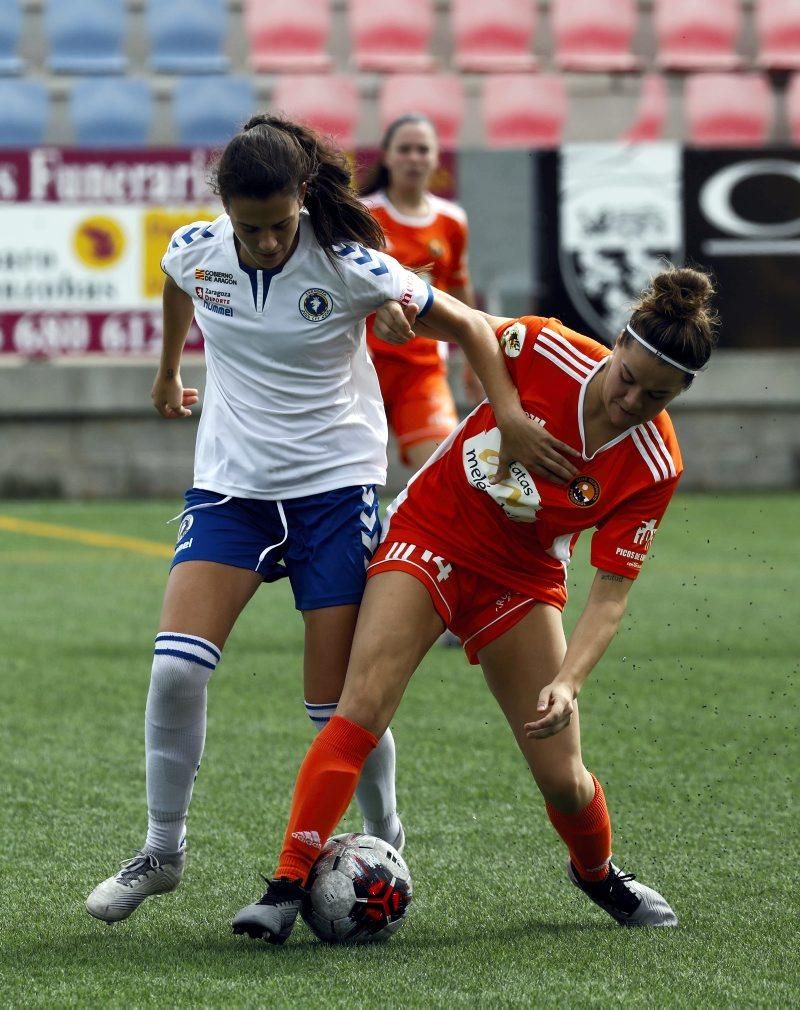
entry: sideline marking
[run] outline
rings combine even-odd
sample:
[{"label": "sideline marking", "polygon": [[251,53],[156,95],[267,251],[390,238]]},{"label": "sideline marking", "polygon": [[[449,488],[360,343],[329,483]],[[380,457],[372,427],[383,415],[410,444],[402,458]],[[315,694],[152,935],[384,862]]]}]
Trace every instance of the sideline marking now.
[{"label": "sideline marking", "polygon": [[0,515],[0,530],[11,532],[78,542],[92,546],[107,548],[116,548],[134,553],[163,558],[171,558],[174,552],[172,547],[143,539],[76,528]]}]

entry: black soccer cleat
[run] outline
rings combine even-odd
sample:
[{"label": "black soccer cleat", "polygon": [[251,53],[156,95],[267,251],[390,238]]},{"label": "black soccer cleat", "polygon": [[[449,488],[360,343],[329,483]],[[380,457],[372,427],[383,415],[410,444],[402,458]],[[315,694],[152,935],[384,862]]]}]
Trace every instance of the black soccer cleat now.
[{"label": "black soccer cleat", "polygon": [[241,909],[231,921],[234,934],[245,934],[253,938],[277,945],[283,944],[289,937],[298,914],[302,909],[308,897],[308,893],[297,880],[282,877],[272,880],[267,880],[268,886],[261,899]]},{"label": "black soccer cleat", "polygon": [[610,915],[622,926],[677,926],[677,917],[665,899],[659,893],[635,880],[634,874],[626,874],[613,864],[609,863],[609,873],[604,880],[598,882],[582,880],[571,861],[567,861],[568,878],[596,904]]}]

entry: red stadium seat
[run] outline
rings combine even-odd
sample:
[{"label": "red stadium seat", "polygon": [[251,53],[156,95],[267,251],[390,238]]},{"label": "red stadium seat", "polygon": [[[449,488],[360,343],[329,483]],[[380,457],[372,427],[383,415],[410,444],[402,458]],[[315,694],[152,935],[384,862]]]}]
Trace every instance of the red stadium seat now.
[{"label": "red stadium seat", "polygon": [[359,115],[359,96],[355,77],[351,75],[290,75],[277,78],[270,102],[272,110],[304,123],[324,134],[333,136],[339,145],[345,148],[354,148],[356,140],[356,133]]},{"label": "red stadium seat", "polygon": [[564,79],[560,75],[534,74],[498,74],[488,76],[484,81],[482,99],[482,113],[487,146],[494,148],[533,147],[550,148],[560,143],[567,112],[567,99]]},{"label": "red stadium seat", "polygon": [[536,0],[506,0],[501,4],[489,4],[484,0],[450,0],[450,20],[454,43],[454,61],[459,70],[477,72],[500,72],[533,70],[537,64],[532,49],[536,24]]},{"label": "red stadium seat", "polygon": [[665,78],[659,74],[648,74],[643,79],[634,123],[623,136],[623,140],[633,143],[663,139],[668,110],[668,92]]},{"label": "red stadium seat", "polygon": [[800,145],[800,74],[794,74],[790,80],[785,95],[785,110],[791,139],[794,144]]},{"label": "red stadium seat", "polygon": [[409,113],[420,113],[427,116],[434,124],[442,147],[450,149],[457,147],[464,114],[465,102],[462,79],[456,74],[399,74],[388,76],[382,83],[379,99],[379,112],[381,129],[385,129],[396,117]]},{"label": "red stadium seat", "polygon": [[774,97],[766,79],[760,74],[718,73],[700,73],[688,77],[685,84],[684,107],[689,142],[698,146],[761,146],[769,139],[774,118]]},{"label": "red stadium seat", "polygon": [[759,45],[757,61],[759,65],[767,69],[786,70],[800,70],[800,4],[795,0],[758,0],[755,10],[755,18]]},{"label": "red stadium seat", "polygon": [[250,66],[257,71],[282,71],[310,73],[329,70],[331,58],[326,49],[330,35],[331,21],[329,0],[272,0],[245,0],[244,22],[250,49]]},{"label": "red stadium seat", "polygon": [[657,63],[664,69],[683,71],[702,70],[731,70],[741,66],[741,59],[735,50],[741,27],[741,0],[715,0],[711,3],[704,3],[697,0],[655,0],[653,15],[657,44]]},{"label": "red stadium seat", "polygon": [[433,0],[403,0],[402,4],[394,0],[350,0],[349,7],[350,33],[354,65],[358,70],[413,72],[431,69],[433,62],[429,50],[433,28]]},{"label": "red stadium seat", "polygon": [[632,55],[631,48],[637,20],[637,0],[552,0],[551,18],[556,64],[564,70],[594,72],[622,72],[636,70],[640,62]]}]

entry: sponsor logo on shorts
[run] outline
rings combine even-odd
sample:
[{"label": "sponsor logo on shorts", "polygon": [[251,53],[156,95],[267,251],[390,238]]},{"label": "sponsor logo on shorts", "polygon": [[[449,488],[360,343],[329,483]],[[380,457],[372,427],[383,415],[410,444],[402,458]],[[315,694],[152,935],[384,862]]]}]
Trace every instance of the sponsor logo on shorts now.
[{"label": "sponsor logo on shorts", "polygon": [[178,532],[177,541],[180,541],[189,531],[192,528],[194,520],[194,516],[192,513],[185,515],[181,521]]},{"label": "sponsor logo on shorts", "polygon": [[507,591],[497,599],[495,603],[495,609],[497,613],[501,612],[511,600],[513,595],[511,591]]},{"label": "sponsor logo on shorts", "polygon": [[589,507],[595,504],[599,500],[601,490],[599,482],[593,477],[584,475],[576,477],[569,486],[568,492],[569,500],[580,507]]},{"label": "sponsor logo on shorts", "polygon": [[203,280],[210,283],[222,284],[235,286],[238,282],[236,278],[230,273],[221,272],[212,270],[207,270],[203,268],[197,268],[195,271],[195,280]]},{"label": "sponsor logo on shorts", "polygon": [[191,547],[193,542],[193,538],[189,538],[186,542],[180,543],[176,546],[175,553],[176,554],[187,549]]},{"label": "sponsor logo on shorts", "polygon": [[299,303],[300,314],[310,321],[317,322],[324,320],[332,313],[333,301],[329,292],[319,288],[312,288],[307,290],[300,296]]}]

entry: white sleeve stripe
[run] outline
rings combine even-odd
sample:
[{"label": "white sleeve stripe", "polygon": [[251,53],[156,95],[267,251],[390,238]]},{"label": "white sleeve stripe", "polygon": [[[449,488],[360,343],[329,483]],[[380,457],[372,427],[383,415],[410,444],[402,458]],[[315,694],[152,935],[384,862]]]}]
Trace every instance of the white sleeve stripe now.
[{"label": "white sleeve stripe", "polygon": [[636,428],[631,434],[632,440],[648,467],[654,480],[656,481],[660,480],[660,475],[641,439],[640,434],[640,429]]},{"label": "white sleeve stripe", "polygon": [[666,461],[671,476],[677,476],[677,471],[674,460],[671,453],[665,443],[655,423],[651,421],[647,423],[647,427],[651,433],[654,440],[660,449]]},{"label": "white sleeve stripe", "polygon": [[576,370],[588,376],[592,369],[572,355],[560,345],[546,336],[540,334],[536,342],[538,346],[542,346],[546,347],[561,358],[568,364]]},{"label": "white sleeve stripe", "polygon": [[587,376],[574,370],[561,359],[542,346],[537,342],[534,347],[534,351],[547,358],[572,377],[579,383],[583,383]]},{"label": "white sleeve stripe", "polygon": [[581,351],[560,334],[544,326],[540,332],[553,338],[558,342],[575,357],[581,360],[592,369],[597,365],[597,361]]},{"label": "white sleeve stripe", "polygon": [[647,428],[644,425],[639,428],[643,441],[648,447],[656,464],[664,479],[669,478],[669,468]]}]

